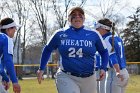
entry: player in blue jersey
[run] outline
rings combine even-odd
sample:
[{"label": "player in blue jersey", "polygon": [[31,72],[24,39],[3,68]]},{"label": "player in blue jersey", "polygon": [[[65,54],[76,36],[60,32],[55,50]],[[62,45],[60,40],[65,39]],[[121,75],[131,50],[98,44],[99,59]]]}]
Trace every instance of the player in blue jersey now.
[{"label": "player in blue jersey", "polygon": [[97,24],[96,25],[96,30],[98,30],[102,36],[107,46],[107,47],[109,54],[109,61],[108,68],[109,68],[107,72],[108,72],[108,74],[106,86],[106,93],[124,93],[125,88],[128,82],[129,75],[126,69],[126,62],[124,49],[123,44],[121,38],[114,34],[115,32],[114,33],[115,28],[115,24],[108,19],[106,18],[99,20]]},{"label": "player in blue jersey", "polygon": [[[97,93],[105,93],[105,85],[106,75],[105,73],[105,78],[103,80],[99,80],[97,79],[101,76],[100,75],[101,62],[102,64],[101,60],[102,61],[101,58],[100,54],[99,54],[97,51],[95,55],[96,65],[95,69],[97,80]],[[107,68],[107,70],[108,70],[108,69]]]},{"label": "player in blue jersey", "polygon": [[102,64],[100,74],[100,79],[101,81],[104,77],[106,68],[108,61],[108,52],[101,36],[97,31],[87,30],[83,24],[85,20],[85,15],[83,9],[79,7],[74,7],[69,11],[68,20],[70,23],[71,24],[69,28],[65,29],[62,29],[56,32],[52,37],[48,43],[44,48],[43,52],[42,53],[41,61],[39,70],[37,72],[38,79],[39,85],[41,82],[43,73],[51,53],[53,50],[58,49],[59,52],[61,57],[60,59],[61,59],[59,63],[60,66],[57,73],[56,74],[56,84],[58,91],[58,93],[97,93],[96,84],[96,77],[94,69],[95,60],[94,59],[95,53],[97,50],[100,54],[102,58]]},{"label": "player in blue jersey", "polygon": [[21,89],[20,88],[20,84],[19,86],[15,71],[14,67],[13,58],[13,39],[12,39],[16,30],[17,25],[16,24],[13,19],[9,18],[5,18],[1,20],[0,23],[0,32],[1,30],[0,37],[0,58],[2,66],[5,68],[10,77],[11,82],[12,80],[13,89],[14,93],[20,93]]}]

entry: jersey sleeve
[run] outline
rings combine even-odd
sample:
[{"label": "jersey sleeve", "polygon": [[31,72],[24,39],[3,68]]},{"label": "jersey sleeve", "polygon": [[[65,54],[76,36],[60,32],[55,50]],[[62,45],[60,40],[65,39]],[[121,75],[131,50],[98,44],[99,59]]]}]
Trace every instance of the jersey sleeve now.
[{"label": "jersey sleeve", "polygon": [[56,33],[53,35],[52,36],[49,41],[45,46],[42,52],[40,66],[40,70],[44,70],[49,59],[52,51],[56,49],[57,49],[58,45],[59,45],[59,41],[58,34]]},{"label": "jersey sleeve", "polygon": [[[8,39],[5,39],[3,50],[3,63],[6,68],[7,71],[9,75],[12,82],[13,83],[17,83],[18,81],[16,77],[16,75],[14,67],[13,58],[13,53],[12,55],[13,51],[12,53],[13,50],[9,50],[11,49],[13,48],[12,44],[13,43],[8,43],[13,41],[11,41],[7,38]],[[11,48],[11,47],[12,47],[12,48]]]},{"label": "jersey sleeve", "polygon": [[118,61],[119,66],[120,64],[120,68],[126,67],[126,61],[124,48],[122,40],[120,37],[115,37],[114,42],[114,46],[116,54]]},{"label": "jersey sleeve", "polygon": [[97,33],[98,35],[98,39],[96,43],[96,46],[97,50],[101,56],[102,61],[100,62],[102,62],[101,65],[101,69],[104,69],[106,72],[107,65],[109,60],[109,56],[107,48],[105,42],[104,43],[103,39],[99,33]]},{"label": "jersey sleeve", "polygon": [[117,58],[116,53],[115,53],[111,55],[110,54],[109,59],[112,65],[117,64],[118,64],[118,62]]}]

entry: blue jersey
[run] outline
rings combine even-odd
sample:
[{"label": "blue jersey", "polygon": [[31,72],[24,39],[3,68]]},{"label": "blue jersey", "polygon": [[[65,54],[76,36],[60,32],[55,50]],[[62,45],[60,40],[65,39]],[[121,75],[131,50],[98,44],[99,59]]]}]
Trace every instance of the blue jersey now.
[{"label": "blue jersey", "polygon": [[1,65],[2,63],[3,67],[5,67],[9,75],[11,80],[13,83],[17,83],[18,82],[16,76],[15,70],[14,70],[13,55],[13,42],[12,38],[8,37],[6,34],[0,33],[0,58],[2,58]]},{"label": "blue jersey", "polygon": [[119,62],[120,69],[126,68],[126,64],[125,51],[123,44],[123,42],[121,38],[116,36],[115,35],[115,39],[114,43],[115,41],[115,46],[114,46],[116,54],[117,54],[118,64]]},{"label": "blue jersey", "polygon": [[108,47],[109,57],[109,66],[112,67],[113,67],[114,64],[119,64],[120,68],[121,69],[126,67],[126,62],[124,49],[122,41],[122,39],[116,35],[114,37],[114,51],[110,51],[112,50],[112,35],[110,31],[109,33],[108,33],[104,35],[103,36],[104,39],[107,46],[108,46],[107,49]]},{"label": "blue jersey", "polygon": [[75,28],[71,26],[71,27],[67,28],[69,29],[57,31],[52,37],[48,43],[45,47],[42,54],[41,61],[40,69],[43,70],[44,70],[47,62],[52,51],[58,48],[62,60],[60,62],[60,68],[63,70],[70,72],[83,74],[88,73],[90,73],[94,71],[94,64],[95,58],[94,60],[95,52],[97,51],[99,52],[102,58],[102,63],[103,63],[101,67],[102,69],[106,70],[106,68],[108,60],[108,53],[105,45],[102,38],[98,32],[85,29],[84,26],[78,29]]}]

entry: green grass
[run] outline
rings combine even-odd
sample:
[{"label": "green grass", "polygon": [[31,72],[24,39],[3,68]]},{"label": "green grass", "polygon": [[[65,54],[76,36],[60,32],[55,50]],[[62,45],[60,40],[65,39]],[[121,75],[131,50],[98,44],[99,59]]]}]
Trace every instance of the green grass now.
[{"label": "green grass", "polygon": [[130,75],[130,77],[128,85],[126,91],[126,93],[140,93],[140,75]]},{"label": "green grass", "polygon": [[[21,93],[57,93],[56,86],[55,88],[55,83],[54,79],[47,79],[43,80],[41,84],[38,84],[38,83],[37,79],[32,79],[30,80],[25,80],[19,81],[20,85],[21,85],[21,89],[22,89]],[[12,91],[12,87],[11,85],[9,92],[10,93],[15,93]]]},{"label": "green grass", "polygon": [[[20,93],[57,93],[56,86],[55,88],[55,83],[54,79],[46,79],[41,83],[43,84],[38,84],[38,83],[36,79],[33,79],[29,80],[25,80],[19,81],[20,84],[22,88],[22,92]],[[131,75],[130,78],[126,91],[126,93],[140,93],[140,75]],[[9,92],[9,93],[13,93],[12,88],[12,87],[11,85]]]}]

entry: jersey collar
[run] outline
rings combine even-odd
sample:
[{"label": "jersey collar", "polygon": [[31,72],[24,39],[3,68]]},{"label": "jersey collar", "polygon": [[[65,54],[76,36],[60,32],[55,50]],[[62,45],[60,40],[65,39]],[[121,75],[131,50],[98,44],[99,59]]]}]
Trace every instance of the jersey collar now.
[{"label": "jersey collar", "polygon": [[110,35],[111,35],[111,32],[109,32],[105,34],[101,37],[105,38]]},{"label": "jersey collar", "polygon": [[83,26],[79,28],[76,28],[72,26],[69,27],[74,31],[79,31],[85,27]]}]

